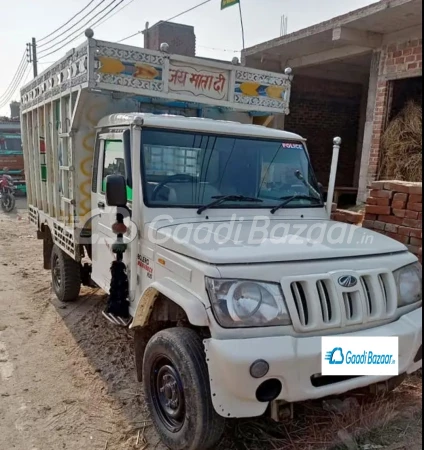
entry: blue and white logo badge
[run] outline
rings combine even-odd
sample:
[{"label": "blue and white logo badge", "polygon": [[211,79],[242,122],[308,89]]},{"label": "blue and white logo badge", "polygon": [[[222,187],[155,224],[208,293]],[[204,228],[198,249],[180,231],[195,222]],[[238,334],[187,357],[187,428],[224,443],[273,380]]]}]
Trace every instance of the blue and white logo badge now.
[{"label": "blue and white logo badge", "polygon": [[326,362],[327,360],[330,365],[340,365],[344,363],[345,359],[343,352],[343,348],[338,347],[336,348],[335,348],[331,351],[327,352],[326,357],[325,355]]},{"label": "blue and white logo badge", "polygon": [[388,375],[396,377],[399,373],[399,348],[398,337],[322,337],[322,374],[325,376],[333,375],[340,376],[365,376],[369,375],[382,376]]}]

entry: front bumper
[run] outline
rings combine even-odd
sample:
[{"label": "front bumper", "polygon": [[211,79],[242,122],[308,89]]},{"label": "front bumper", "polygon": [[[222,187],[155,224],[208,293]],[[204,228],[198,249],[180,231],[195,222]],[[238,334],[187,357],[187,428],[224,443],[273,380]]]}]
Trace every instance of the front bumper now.
[{"label": "front bumper", "polygon": [[[234,340],[223,340],[211,339],[205,340],[205,347],[209,369],[212,398],[215,410],[223,417],[255,417],[263,415],[267,409],[268,403],[259,402],[256,397],[256,391],[261,384],[268,379],[277,379],[281,381],[283,388],[277,400],[292,402],[303,401],[341,394],[352,390],[390,379],[390,376],[364,376],[318,387],[313,386],[311,378],[321,372],[321,337],[309,337],[305,338],[282,336],[277,337]],[[396,322],[376,328],[343,335],[344,336],[399,336],[399,373],[413,373],[422,366],[422,361],[413,362],[422,343],[422,308],[403,316]],[[266,378],[256,379],[250,375],[250,367],[256,360],[265,360],[271,366]]]}]

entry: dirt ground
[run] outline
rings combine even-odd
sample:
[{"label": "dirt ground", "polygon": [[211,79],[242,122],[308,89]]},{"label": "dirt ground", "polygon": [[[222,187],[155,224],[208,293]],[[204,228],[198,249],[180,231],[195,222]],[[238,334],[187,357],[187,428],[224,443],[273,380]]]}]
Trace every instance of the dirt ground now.
[{"label": "dirt ground", "polygon": [[[42,247],[28,221],[24,200],[18,199],[18,212],[7,216],[0,211],[0,450],[83,450],[101,450],[164,449],[154,432],[143,402],[140,385],[134,379],[131,332],[115,328],[103,319],[100,313],[104,306],[106,296],[96,289],[84,289],[80,300],[71,305],[60,305],[51,293],[50,274],[42,269]],[[368,396],[360,395],[348,398],[354,401],[348,411],[339,414],[325,411],[321,402],[295,406],[295,419],[285,424],[277,424],[262,420],[230,421],[227,432],[217,450],[333,449],[364,450],[382,449],[397,450],[417,450],[422,448],[421,423],[421,380],[415,376],[407,380],[403,387],[386,397],[371,400]]]}]

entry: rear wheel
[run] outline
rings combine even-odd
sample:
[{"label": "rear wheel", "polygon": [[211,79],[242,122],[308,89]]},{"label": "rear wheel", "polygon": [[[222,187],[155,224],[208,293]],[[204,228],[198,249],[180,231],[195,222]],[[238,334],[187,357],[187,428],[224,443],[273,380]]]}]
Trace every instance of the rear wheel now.
[{"label": "rear wheel", "polygon": [[81,273],[80,264],[71,258],[58,247],[54,244],[51,256],[51,265],[53,289],[58,299],[62,302],[71,302],[76,300],[79,296],[81,285]]},{"label": "rear wheel", "polygon": [[144,357],[143,372],[143,378],[145,397],[156,429],[164,444],[172,450],[204,450],[215,448],[223,433],[225,424],[225,420],[216,413],[212,405],[208,371],[202,341],[195,331],[183,328],[175,328],[162,331],[155,335],[148,343]]},{"label": "rear wheel", "polygon": [[8,213],[12,211],[15,207],[16,201],[14,195],[9,193],[5,193],[2,198],[1,201],[2,210]]}]

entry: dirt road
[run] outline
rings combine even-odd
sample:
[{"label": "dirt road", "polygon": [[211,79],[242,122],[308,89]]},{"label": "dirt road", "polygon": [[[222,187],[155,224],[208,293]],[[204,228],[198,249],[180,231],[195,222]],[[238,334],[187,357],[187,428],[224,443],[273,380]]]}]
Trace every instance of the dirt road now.
[{"label": "dirt road", "polygon": [[[101,291],[86,289],[77,303],[65,306],[58,303],[52,295],[49,273],[42,270],[41,243],[35,239],[34,231],[28,223],[24,204],[20,201],[21,210],[16,214],[6,216],[0,212],[0,450],[83,450],[164,449],[153,430],[145,409],[140,386],[134,379],[131,336],[129,331],[112,327],[100,316],[106,298]],[[367,431],[371,431],[384,420],[384,426],[400,425],[398,416],[411,407],[412,415],[408,416],[408,433],[404,433],[399,449],[407,447],[412,450],[420,438],[419,429],[420,417],[416,417],[421,401],[421,385],[415,381],[383,403],[359,404],[357,409],[345,416],[334,416],[321,410],[320,406],[302,405],[298,419],[287,426],[258,421],[232,421],[218,450],[295,449],[329,448],[338,439],[346,440],[346,433],[357,433],[358,426],[363,426],[361,415],[367,420]],[[362,447],[363,442],[379,442],[376,437],[365,437],[349,448],[386,448],[390,447]],[[397,437],[390,442],[397,442]]]},{"label": "dirt road", "polygon": [[[138,430],[143,428],[145,416],[140,394],[140,386],[135,381],[132,367],[131,340],[126,331],[110,327],[104,322],[99,313],[105,298],[95,290],[85,290],[81,299],[76,304],[64,306],[57,303],[51,293],[51,286],[48,272],[42,270],[41,247],[27,221],[25,210],[13,216],[0,215],[0,449],[39,450],[58,450],[105,449],[106,443],[110,449],[132,448]],[[157,443],[151,433],[149,428],[146,433],[149,442]]]}]

